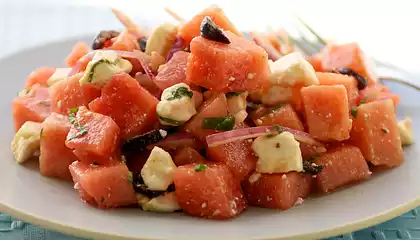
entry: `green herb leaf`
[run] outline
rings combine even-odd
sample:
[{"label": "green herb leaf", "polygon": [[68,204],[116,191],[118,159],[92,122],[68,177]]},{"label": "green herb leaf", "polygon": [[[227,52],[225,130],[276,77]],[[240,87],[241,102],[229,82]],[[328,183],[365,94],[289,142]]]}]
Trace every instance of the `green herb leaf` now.
[{"label": "green herb leaf", "polygon": [[313,156],[307,161],[312,161],[320,157],[320,154],[317,154]]},{"label": "green herb leaf", "polygon": [[242,93],[240,92],[227,92],[226,95],[227,99],[228,98],[235,96],[238,96]]},{"label": "green herb leaf", "polygon": [[182,97],[187,96],[188,98],[192,98],[193,94],[194,93],[187,88],[185,87],[179,87],[179,88],[172,92],[172,96],[167,99],[169,101],[182,98]]},{"label": "green herb leaf", "polygon": [[73,107],[69,109],[69,112],[72,113],[77,113],[79,108],[80,107]]},{"label": "green herb leaf", "polygon": [[68,136],[68,140],[72,140],[79,137],[86,135],[88,132],[86,126],[85,126],[78,121],[76,117],[76,112],[78,111],[78,107],[74,107],[74,108],[69,109],[69,120],[71,124],[73,124],[78,131],[77,133],[72,135],[69,138]]},{"label": "green herb leaf", "polygon": [[310,161],[305,161],[307,160],[303,161],[303,169],[305,173],[316,174],[320,173],[323,169],[324,167],[320,165],[318,165]]},{"label": "green herb leaf", "polygon": [[359,106],[366,103],[367,99],[367,97],[365,97],[361,99],[359,105]]},{"label": "green herb leaf", "polygon": [[196,173],[197,172],[200,172],[206,170],[208,168],[207,165],[203,164],[200,164],[196,165],[194,169]]},{"label": "green herb leaf", "polygon": [[185,122],[176,120],[169,118],[163,117],[158,115],[158,118],[163,121],[170,124],[179,126],[180,125],[185,124],[183,123]]},{"label": "green herb leaf", "polygon": [[113,64],[117,64],[119,60],[119,58],[116,58],[118,59],[114,62],[109,61],[111,60],[105,59],[101,59],[93,63],[93,64],[89,73],[88,77],[88,81],[89,83],[92,82],[95,72],[96,68],[101,64],[109,64],[109,65]]},{"label": "green herb leaf", "polygon": [[279,134],[283,132],[280,125],[276,124],[273,126],[277,129],[276,130],[278,133]]},{"label": "green herb leaf", "polygon": [[386,134],[390,132],[390,130],[388,128],[384,127],[381,128],[382,132],[386,133]]},{"label": "green herb leaf", "polygon": [[130,171],[128,171],[128,183],[131,185],[133,182],[133,173]]},{"label": "green herb leaf", "polygon": [[357,110],[358,110],[356,106],[352,106],[351,108],[351,112],[352,116],[356,118],[357,116]]},{"label": "green herb leaf", "polygon": [[214,130],[225,131],[232,130],[234,126],[235,122],[235,120],[234,116],[228,115],[230,116],[222,117],[212,117],[204,118],[202,122],[202,129],[209,129]]}]

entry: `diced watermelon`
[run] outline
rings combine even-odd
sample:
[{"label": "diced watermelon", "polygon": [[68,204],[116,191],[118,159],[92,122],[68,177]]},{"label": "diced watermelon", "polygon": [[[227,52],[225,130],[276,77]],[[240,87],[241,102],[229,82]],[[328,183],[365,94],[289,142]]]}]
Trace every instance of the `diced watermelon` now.
[{"label": "diced watermelon", "polygon": [[247,181],[244,181],[244,192],[249,204],[262,207],[286,210],[292,207],[300,202],[310,194],[312,187],[312,179],[311,175],[294,172],[270,174],[260,173],[255,172]]},{"label": "diced watermelon", "polygon": [[322,171],[316,175],[316,187],[323,192],[329,192],[343,186],[353,182],[367,179],[371,175],[367,164],[360,150],[356,147],[348,145],[344,145],[344,146],[332,149],[322,155],[318,158],[314,160],[314,164],[321,165],[324,167]]},{"label": "diced watermelon", "polygon": [[28,89],[28,93],[24,96],[19,96],[14,98],[12,103],[14,126],[16,131],[27,121],[39,122],[43,122],[49,115],[51,111],[51,103],[48,88],[36,84],[30,89]]},{"label": "diced watermelon", "polygon": [[268,75],[270,74],[269,69],[267,53],[253,42],[237,36],[230,32],[225,32],[232,43],[226,44],[206,39],[202,37],[198,37],[194,38],[190,45],[191,53],[188,60],[187,69],[187,82],[193,83],[211,90],[222,92],[240,92],[264,89],[269,87]]},{"label": "diced watermelon", "polygon": [[234,25],[229,21],[224,12],[219,6],[212,5],[201,12],[195,16],[189,21],[180,27],[179,33],[182,38],[185,42],[190,43],[194,37],[200,36],[200,27],[203,20],[206,15],[211,18],[213,22],[223,29],[234,33],[239,36],[242,36],[242,33],[236,29]]},{"label": "diced watermelon", "polygon": [[71,126],[68,117],[55,113],[51,113],[42,124],[42,128],[39,163],[40,173],[45,176],[58,178],[66,180],[71,180],[71,176],[69,170],[69,165],[76,160],[76,157],[71,150],[65,144],[66,138]]},{"label": "diced watermelon", "polygon": [[259,118],[254,121],[257,126],[269,126],[277,124],[286,127],[300,131],[304,131],[304,127],[301,121],[291,105],[287,104],[281,106],[277,108],[268,109],[268,113],[263,116]]},{"label": "diced watermelon", "polygon": [[[246,140],[241,140],[213,147],[208,147],[206,153],[210,160],[221,162],[225,163],[230,169],[234,175],[236,179],[240,181],[244,180],[251,172],[255,170],[257,159],[257,157],[255,156],[251,146],[251,143]],[[235,129],[240,128],[247,127],[242,124],[240,126],[236,126]]]},{"label": "diced watermelon", "polygon": [[121,162],[121,155],[118,148],[116,151],[109,156],[100,156],[78,149],[75,150],[73,150],[73,153],[76,157],[78,161],[82,162],[91,163],[95,165],[97,165],[106,166],[115,164]]},{"label": "diced watermelon", "polygon": [[121,163],[111,166],[94,166],[90,164],[77,161],[72,163],[69,168],[75,184],[75,188],[79,190],[81,198],[89,203],[93,203],[100,208],[111,208],[130,205],[136,203],[136,196],[130,180],[129,179],[129,172],[127,167],[125,164]]},{"label": "diced watermelon", "polygon": [[88,153],[103,157],[108,157],[112,155],[119,143],[119,136],[120,130],[116,123],[109,117],[101,114],[89,111],[86,107],[80,107],[77,113],[74,121],[68,134],[66,142],[67,147]]},{"label": "diced watermelon", "polygon": [[50,90],[51,94],[51,108],[53,112],[55,112],[66,115],[68,114],[69,109],[80,106],[86,106],[94,99],[100,95],[100,89],[95,89],[92,85],[86,84],[80,85],[79,80],[83,74],[81,73],[74,75],[65,81],[61,81],[53,85]]},{"label": "diced watermelon", "polygon": [[307,160],[305,159],[310,159],[312,157],[319,155],[319,153],[318,146],[311,145],[306,143],[302,143],[302,141],[299,146],[301,151],[302,159]]},{"label": "diced watermelon", "polygon": [[40,67],[31,73],[28,77],[26,81],[25,88],[29,88],[34,85],[37,84],[38,84],[41,86],[48,87],[47,81],[54,73],[56,69],[51,67]]},{"label": "diced watermelon", "polygon": [[335,140],[340,141],[348,139],[350,137],[349,133],[351,129],[351,121],[349,117],[349,112],[347,92],[344,86],[340,85],[326,86],[322,85],[303,87],[301,93],[303,100],[309,132],[311,136],[317,139],[327,141]]},{"label": "diced watermelon", "polygon": [[189,164],[194,163],[205,163],[206,161],[196,150],[190,147],[187,147],[183,148],[176,150],[173,160],[176,166],[180,166]]},{"label": "diced watermelon", "polygon": [[78,41],[73,47],[70,54],[66,57],[65,61],[68,66],[71,67],[75,66],[78,60],[87,54],[88,54],[89,50],[89,46],[84,42],[80,41]]},{"label": "diced watermelon", "polygon": [[186,83],[186,78],[187,60],[190,54],[190,53],[182,51],[177,51],[173,56],[166,64],[161,66],[155,79],[156,84],[159,88],[163,90],[173,85],[180,83]]},{"label": "diced watermelon", "polygon": [[395,107],[398,107],[397,106],[400,101],[400,97],[396,94],[390,92],[388,87],[378,83],[373,85],[372,85],[360,91],[360,95],[358,103],[362,103],[360,104],[383,100],[390,99],[393,101]]},{"label": "diced watermelon", "polygon": [[375,165],[384,165],[390,167],[400,166],[404,160],[404,155],[402,150],[400,137],[397,125],[397,120],[394,107],[392,100],[388,99],[389,100],[377,101],[360,105],[357,109],[357,114],[355,119],[353,122],[353,128],[351,134],[351,141],[355,146],[359,147],[365,159]]},{"label": "diced watermelon", "polygon": [[156,111],[156,107],[158,100],[146,90],[140,86],[136,80],[126,73],[121,73],[114,76],[102,89],[102,96],[93,101],[89,104],[89,108],[93,111],[109,116],[117,123],[121,130],[121,138],[128,139],[152,129],[158,122]]},{"label": "diced watermelon", "polygon": [[194,163],[178,167],[174,173],[174,181],[178,203],[185,213],[189,215],[203,218],[222,219],[228,219],[238,215],[247,208],[247,205],[239,182],[233,175],[225,164],[221,163],[207,163],[203,166]]},{"label": "diced watermelon", "polygon": [[369,84],[373,84],[378,81],[378,77],[375,71],[374,66],[371,60],[367,57],[363,51],[357,43],[349,43],[341,45],[333,44],[328,45],[321,51],[320,56],[322,59],[322,66],[325,71],[329,71],[334,69],[343,68],[349,68],[353,70],[362,76],[368,79]]},{"label": "diced watermelon", "polygon": [[116,50],[127,51],[131,51],[139,49],[139,45],[138,45],[136,36],[130,33],[128,29],[126,29],[120,33],[118,37],[115,38],[113,43],[112,44],[109,48],[109,49]]},{"label": "diced watermelon", "polygon": [[198,140],[204,141],[206,136],[216,132],[213,130],[203,130],[202,125],[203,119],[209,117],[223,117],[228,115],[227,106],[227,101],[224,93],[220,93],[216,95],[205,101],[202,105],[198,110],[196,115],[189,121],[184,125],[187,132],[189,132],[195,136]]},{"label": "diced watermelon", "polygon": [[321,85],[342,85],[346,88],[349,105],[350,106],[354,106],[358,104],[359,94],[356,81],[353,77],[345,75],[333,73],[325,73],[317,72],[316,75]]},{"label": "diced watermelon", "polygon": [[312,56],[305,59],[312,65],[312,66],[316,72],[324,72],[324,70],[322,64],[322,58],[318,55],[314,55],[316,56]]}]

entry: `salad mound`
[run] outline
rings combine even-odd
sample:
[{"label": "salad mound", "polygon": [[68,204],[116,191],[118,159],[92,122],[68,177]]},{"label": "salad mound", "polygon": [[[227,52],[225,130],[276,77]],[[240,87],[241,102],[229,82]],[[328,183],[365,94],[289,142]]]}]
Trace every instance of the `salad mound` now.
[{"label": "salad mound", "polygon": [[139,207],[146,211],[165,212],[181,211],[191,216],[212,219],[229,219],[239,215],[250,206],[286,210],[303,203],[311,194],[332,192],[347,185],[369,179],[376,167],[394,168],[404,163],[403,145],[414,143],[410,117],[399,121],[394,112],[399,103],[399,96],[389,91],[388,87],[380,83],[370,60],[356,43],[341,44],[329,43],[318,53],[308,56],[301,52],[291,42],[278,39],[288,39],[286,31],[242,34],[218,6],[212,5],[187,21],[170,11],[180,22],[159,24],[148,35],[127,16],[119,10],[112,10],[124,26],[123,30],[102,30],[89,45],[78,41],[65,60],[67,67],[40,67],[30,74],[24,87],[13,101],[13,115],[16,133],[11,145],[16,162],[39,161],[42,176],[72,181],[81,199],[87,204],[100,208]]}]

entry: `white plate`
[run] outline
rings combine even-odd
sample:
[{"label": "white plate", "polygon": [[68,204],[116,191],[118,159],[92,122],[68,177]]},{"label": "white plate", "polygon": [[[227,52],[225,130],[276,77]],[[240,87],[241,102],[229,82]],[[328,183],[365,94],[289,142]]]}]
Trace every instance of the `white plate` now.
[{"label": "white plate", "polygon": [[[420,145],[413,145],[405,149],[406,161],[402,166],[391,171],[385,172],[364,183],[342,190],[330,195],[306,200],[304,204],[283,212],[267,209],[251,208],[238,218],[230,221],[215,221],[192,218],[179,213],[169,214],[160,214],[145,212],[135,209],[97,210],[82,203],[71,184],[40,176],[34,165],[24,166],[14,163],[10,149],[10,142],[13,136],[13,129],[11,113],[11,101],[23,86],[26,75],[38,66],[56,66],[61,63],[76,40],[68,40],[26,50],[0,60],[0,71],[3,85],[0,89],[0,108],[3,116],[0,120],[0,202],[0,210],[24,220],[44,227],[75,235],[100,239],[162,239],[278,239],[310,239],[326,237],[352,231],[373,225],[392,218],[420,205]],[[420,112],[415,110],[420,108],[420,95],[409,88],[392,85],[391,89],[395,92],[401,94],[402,100],[398,109],[399,116],[408,115],[413,118],[415,135],[420,140]]]}]

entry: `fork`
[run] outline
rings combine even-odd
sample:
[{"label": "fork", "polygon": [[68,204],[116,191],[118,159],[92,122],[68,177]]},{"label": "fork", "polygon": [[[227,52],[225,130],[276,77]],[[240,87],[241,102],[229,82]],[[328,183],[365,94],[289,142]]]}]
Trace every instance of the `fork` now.
[{"label": "fork", "polygon": [[[297,21],[301,26],[297,26],[295,23],[295,29],[299,35],[296,39],[290,35],[288,36],[288,40],[293,44],[304,54],[308,56],[311,56],[319,52],[323,47],[327,45],[327,42],[313,29],[297,15],[295,14]],[[420,86],[411,82],[392,76],[380,76],[379,79],[382,83],[385,81],[400,83],[420,91]],[[408,72],[394,65],[374,59],[373,60],[377,66],[400,73],[409,74]],[[302,27],[306,30],[306,35],[302,30],[301,31]],[[309,37],[310,37],[316,41],[308,40]],[[279,39],[279,41],[284,42],[284,39]],[[310,34],[308,37],[308,33]]]}]

